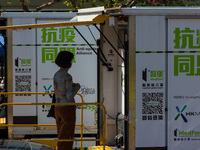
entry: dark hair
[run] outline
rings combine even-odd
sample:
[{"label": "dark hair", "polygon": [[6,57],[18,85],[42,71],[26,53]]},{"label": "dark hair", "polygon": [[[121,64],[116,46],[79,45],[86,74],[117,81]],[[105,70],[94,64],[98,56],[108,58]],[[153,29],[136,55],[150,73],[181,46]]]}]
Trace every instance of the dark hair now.
[{"label": "dark hair", "polygon": [[67,51],[63,51],[59,52],[59,53],[55,61],[55,62],[59,67],[66,68],[70,68],[71,66],[71,61],[73,60],[74,56],[75,55],[71,52]]}]

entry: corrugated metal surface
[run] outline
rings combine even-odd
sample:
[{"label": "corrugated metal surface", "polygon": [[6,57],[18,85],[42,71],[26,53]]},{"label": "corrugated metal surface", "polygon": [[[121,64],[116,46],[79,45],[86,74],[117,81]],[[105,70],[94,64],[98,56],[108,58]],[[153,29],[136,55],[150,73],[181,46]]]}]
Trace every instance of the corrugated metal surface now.
[{"label": "corrugated metal surface", "polygon": [[137,21],[136,28],[136,51],[161,51],[165,50],[165,17],[163,16],[136,16],[136,23]]},{"label": "corrugated metal surface", "polygon": [[133,7],[131,8],[124,8],[122,9],[122,13],[125,15],[136,15],[141,16],[145,15],[152,16],[152,15],[157,16],[176,15],[199,15],[200,13],[200,7]]},{"label": "corrugated metal surface", "polygon": [[77,15],[76,14],[75,12],[70,13],[68,12],[50,12],[52,13],[46,12],[22,12],[24,13],[16,12],[3,12],[1,16],[5,18],[44,18],[42,19],[46,18],[49,19],[47,18],[56,19],[62,19],[69,20]]}]

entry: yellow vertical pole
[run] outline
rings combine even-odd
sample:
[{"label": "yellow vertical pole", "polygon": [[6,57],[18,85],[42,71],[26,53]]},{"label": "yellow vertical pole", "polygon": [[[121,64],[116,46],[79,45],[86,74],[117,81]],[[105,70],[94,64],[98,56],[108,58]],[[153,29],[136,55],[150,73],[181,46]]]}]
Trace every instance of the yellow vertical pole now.
[{"label": "yellow vertical pole", "polygon": [[80,148],[82,150],[82,148],[83,144],[82,146],[83,140],[82,142],[83,136],[83,101],[84,103],[82,95],[77,93],[81,98],[81,104],[82,102],[81,107],[81,135]]},{"label": "yellow vertical pole", "polygon": [[135,100],[136,95],[135,90],[136,92],[136,75],[135,77],[136,71],[136,66],[135,61],[136,55],[135,57],[136,45],[135,43],[136,39],[136,26],[135,24],[136,20],[135,16],[129,16],[129,39],[132,39],[130,40],[129,41],[129,92],[128,90],[129,94],[129,150],[135,150],[135,139],[136,141],[135,132],[135,108],[136,98]]},{"label": "yellow vertical pole", "polygon": [[[12,43],[12,39],[13,33],[12,35],[12,30],[7,30],[7,38],[8,36],[7,43],[7,73],[8,71],[7,76],[7,91],[11,91],[12,93],[13,89],[13,60],[13,53],[12,49],[13,49]],[[9,124],[13,124],[13,107],[7,107],[7,118],[6,122]],[[13,139],[13,127],[8,127],[8,137],[9,139]],[[10,103],[14,102],[13,101],[13,96],[11,95],[10,94],[7,98],[7,102]],[[12,22],[12,18],[8,18],[7,21],[7,25],[11,25],[13,24]]]},{"label": "yellow vertical pole", "polygon": [[104,114],[103,112],[104,116],[103,119],[104,117],[103,122],[104,120],[103,127],[103,150],[105,150],[105,146],[106,138],[105,139],[106,135],[105,136],[106,132],[106,110],[104,106],[105,105],[101,105],[104,109]]},{"label": "yellow vertical pole", "polygon": [[81,111],[81,150],[82,150],[82,148],[83,140],[82,142],[83,136],[83,102],[82,100]]}]

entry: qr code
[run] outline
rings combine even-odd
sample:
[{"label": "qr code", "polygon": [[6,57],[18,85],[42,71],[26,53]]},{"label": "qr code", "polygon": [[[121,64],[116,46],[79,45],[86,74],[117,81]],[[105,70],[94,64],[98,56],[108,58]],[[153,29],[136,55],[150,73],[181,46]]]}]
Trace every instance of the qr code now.
[{"label": "qr code", "polygon": [[31,75],[19,75],[15,76],[15,91],[18,92],[31,92]]},{"label": "qr code", "polygon": [[163,114],[163,93],[142,93],[142,114]]}]

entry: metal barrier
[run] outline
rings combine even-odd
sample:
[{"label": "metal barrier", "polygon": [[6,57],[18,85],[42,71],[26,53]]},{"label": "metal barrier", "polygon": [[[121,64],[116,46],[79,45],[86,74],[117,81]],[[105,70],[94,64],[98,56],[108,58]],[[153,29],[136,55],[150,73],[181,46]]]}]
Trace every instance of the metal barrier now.
[{"label": "metal barrier", "polygon": [[[77,95],[81,97],[81,103],[4,103],[0,104],[0,107],[12,105],[12,106],[15,105],[81,105],[81,124],[76,124],[76,126],[81,126],[81,135],[80,139],[40,139],[40,141],[54,141],[59,142],[57,141],[63,142],[76,141],[80,141],[81,143],[80,147],[82,150],[82,142],[85,141],[98,141],[103,143],[103,150],[105,150],[105,144],[106,138],[105,140],[106,124],[106,109],[104,105],[100,103],[85,103],[81,94],[77,93]],[[104,111],[103,112],[103,139],[83,139],[83,105],[98,105],[102,107]],[[0,95],[7,95],[22,94],[26,94],[39,95],[43,94],[47,95],[52,94],[54,93],[35,92],[0,92]],[[56,124],[0,124],[0,128],[2,126],[6,127],[11,126],[15,127],[24,126],[56,126]],[[31,141],[37,141],[39,140],[33,139],[28,140]]]}]

